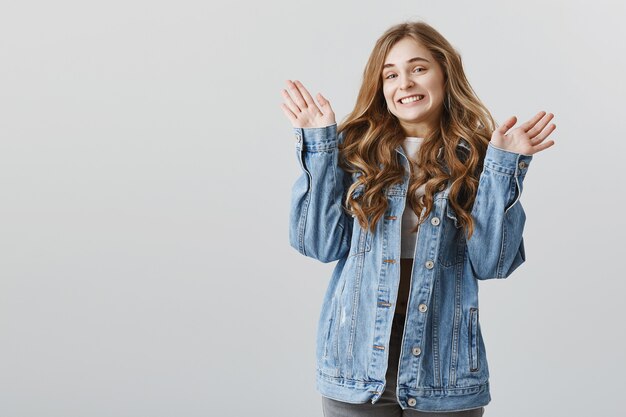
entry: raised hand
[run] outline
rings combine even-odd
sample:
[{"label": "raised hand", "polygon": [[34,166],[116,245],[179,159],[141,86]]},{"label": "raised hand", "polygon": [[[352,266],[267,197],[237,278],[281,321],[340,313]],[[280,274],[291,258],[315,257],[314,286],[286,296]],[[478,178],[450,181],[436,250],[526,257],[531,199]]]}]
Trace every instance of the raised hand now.
[{"label": "raised hand", "polygon": [[496,147],[513,152],[528,155],[532,155],[550,147],[556,143],[552,140],[543,142],[554,130],[557,126],[553,123],[546,129],[544,129],[548,123],[554,116],[552,113],[548,113],[541,111],[527,122],[514,129],[507,133],[516,123],[517,119],[514,115],[508,119],[492,133],[491,142]]},{"label": "raised hand", "polygon": [[302,128],[319,127],[329,126],[335,123],[335,115],[328,101],[319,92],[317,95],[319,106],[315,103],[312,97],[302,83],[296,79],[294,83],[290,80],[285,80],[288,86],[289,92],[284,89],[280,91],[285,100],[285,103],[280,103],[281,108],[294,127]]}]

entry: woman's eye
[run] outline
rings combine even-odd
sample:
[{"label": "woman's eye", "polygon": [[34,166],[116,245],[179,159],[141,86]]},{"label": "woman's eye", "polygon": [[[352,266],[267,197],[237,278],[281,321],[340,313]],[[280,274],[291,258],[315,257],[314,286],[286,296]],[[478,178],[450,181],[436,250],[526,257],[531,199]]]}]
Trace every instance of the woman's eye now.
[{"label": "woman's eye", "polygon": [[[421,73],[424,69],[425,68],[418,67],[413,71],[418,70],[422,70],[420,71]],[[394,74],[390,74],[386,76],[385,79],[389,79],[392,75],[396,75]]]}]

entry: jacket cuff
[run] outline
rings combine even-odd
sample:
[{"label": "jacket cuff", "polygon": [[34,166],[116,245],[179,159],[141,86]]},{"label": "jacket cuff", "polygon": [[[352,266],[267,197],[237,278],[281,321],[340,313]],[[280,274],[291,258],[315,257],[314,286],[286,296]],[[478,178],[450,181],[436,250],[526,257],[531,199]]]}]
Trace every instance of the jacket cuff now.
[{"label": "jacket cuff", "polygon": [[296,150],[314,151],[327,151],[337,147],[338,142],[337,133],[337,123],[332,124],[324,127],[306,128],[300,128],[294,127],[293,131],[296,138]]},{"label": "jacket cuff", "polygon": [[532,159],[532,155],[526,155],[509,151],[495,146],[490,142],[489,142],[484,162],[485,167],[504,174],[523,177],[526,173]]}]

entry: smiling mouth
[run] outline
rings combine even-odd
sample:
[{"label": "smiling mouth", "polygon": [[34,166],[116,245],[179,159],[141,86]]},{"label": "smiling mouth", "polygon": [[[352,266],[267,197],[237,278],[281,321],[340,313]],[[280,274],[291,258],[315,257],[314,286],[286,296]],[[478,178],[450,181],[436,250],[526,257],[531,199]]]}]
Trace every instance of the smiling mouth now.
[{"label": "smiling mouth", "polygon": [[423,95],[415,95],[411,96],[398,100],[399,103],[404,104],[408,104],[413,102],[420,101],[426,96]]}]

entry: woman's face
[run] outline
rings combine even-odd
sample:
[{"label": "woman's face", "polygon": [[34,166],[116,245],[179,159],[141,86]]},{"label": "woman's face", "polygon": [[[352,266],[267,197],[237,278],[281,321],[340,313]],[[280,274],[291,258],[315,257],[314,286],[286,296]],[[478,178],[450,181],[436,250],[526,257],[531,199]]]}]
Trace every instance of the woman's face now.
[{"label": "woman's face", "polygon": [[[408,37],[397,42],[388,53],[382,70],[383,92],[389,111],[397,117],[407,136],[425,137],[429,132],[437,127],[442,111],[444,96],[444,73],[429,51],[412,38]],[[402,103],[401,99],[415,95],[423,96],[422,100]]]}]

